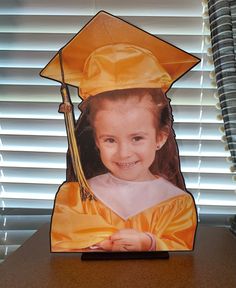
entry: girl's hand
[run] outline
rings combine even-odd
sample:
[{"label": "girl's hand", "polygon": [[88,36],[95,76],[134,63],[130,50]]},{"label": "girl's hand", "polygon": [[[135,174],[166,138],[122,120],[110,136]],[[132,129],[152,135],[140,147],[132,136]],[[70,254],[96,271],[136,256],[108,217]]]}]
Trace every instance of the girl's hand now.
[{"label": "girl's hand", "polygon": [[108,251],[112,251],[112,246],[113,244],[111,240],[109,239],[105,239],[107,240],[103,240],[103,241],[98,243],[97,246],[98,247],[102,249],[103,250]]},{"label": "girl's hand", "polygon": [[110,236],[110,240],[112,241],[112,251],[147,251],[150,249],[152,242],[151,238],[146,234],[144,232],[140,232],[134,229],[122,229]]}]

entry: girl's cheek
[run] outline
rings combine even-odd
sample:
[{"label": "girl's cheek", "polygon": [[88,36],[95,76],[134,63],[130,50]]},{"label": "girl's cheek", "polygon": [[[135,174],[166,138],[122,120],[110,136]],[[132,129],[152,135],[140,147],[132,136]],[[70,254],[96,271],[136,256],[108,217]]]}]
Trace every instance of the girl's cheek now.
[{"label": "girl's cheek", "polygon": [[116,147],[114,143],[105,142],[100,146],[104,147],[102,148],[107,150],[107,151],[111,150],[111,151],[115,149],[115,147]]},{"label": "girl's cheek", "polygon": [[107,145],[102,145],[100,151],[104,153],[103,154],[108,155],[112,155],[117,152],[115,151],[117,150],[115,145],[111,145],[107,144],[109,145],[105,144]]}]

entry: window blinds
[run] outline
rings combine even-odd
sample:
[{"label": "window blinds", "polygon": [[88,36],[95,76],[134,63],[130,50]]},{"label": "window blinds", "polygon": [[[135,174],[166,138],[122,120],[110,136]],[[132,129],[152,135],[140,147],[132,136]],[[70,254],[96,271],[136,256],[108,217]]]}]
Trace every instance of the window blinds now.
[{"label": "window blinds", "polygon": [[[227,226],[230,215],[236,214],[236,203],[235,184],[226,159],[229,155],[221,140],[223,134],[218,130],[223,120],[218,120],[217,115],[221,113],[215,107],[218,101],[214,96],[216,92],[214,80],[208,76],[213,69],[210,53],[209,31],[202,15],[204,8],[199,1],[192,0],[170,1],[172,0],[146,1],[136,0],[122,1],[44,0],[39,1],[25,0],[17,1],[9,0],[1,3],[0,14],[0,114],[1,120],[0,137],[1,191],[1,211],[0,258],[2,259],[17,248],[45,222],[49,222],[54,197],[59,185],[65,180],[65,155],[67,148],[67,142],[63,116],[57,112],[61,98],[58,85],[53,82],[39,77],[39,72],[53,56],[93,16],[100,10],[104,10],[122,18],[191,53],[202,59],[201,63],[176,83],[168,94],[172,105],[174,117],[174,126],[181,156],[181,165],[188,190],[194,195],[198,208],[200,222]],[[79,101],[76,89],[70,89],[77,117],[78,115],[77,105]]]}]

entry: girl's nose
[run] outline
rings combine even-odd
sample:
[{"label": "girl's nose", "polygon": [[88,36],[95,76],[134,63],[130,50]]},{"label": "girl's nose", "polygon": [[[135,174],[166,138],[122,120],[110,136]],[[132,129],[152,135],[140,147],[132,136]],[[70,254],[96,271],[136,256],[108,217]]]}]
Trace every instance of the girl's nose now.
[{"label": "girl's nose", "polygon": [[120,145],[118,147],[118,151],[117,151],[120,158],[124,159],[129,157],[130,155],[131,157],[131,150],[128,144],[129,143],[123,142],[125,143],[120,143]]}]

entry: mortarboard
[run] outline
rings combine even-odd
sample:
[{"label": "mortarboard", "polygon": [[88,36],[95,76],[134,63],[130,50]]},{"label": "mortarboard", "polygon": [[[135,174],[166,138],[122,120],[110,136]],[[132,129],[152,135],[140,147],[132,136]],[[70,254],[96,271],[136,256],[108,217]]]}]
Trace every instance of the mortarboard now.
[{"label": "mortarboard", "polygon": [[95,95],[101,92],[118,89],[131,88],[161,88],[166,92],[174,82],[199,62],[198,58],[144,31],[108,13],[101,11],[61,49],[40,73],[41,76],[61,82],[63,82],[61,70],[60,55],[61,54],[63,65],[64,83],[79,87],[79,95],[84,99],[91,95]]}]

